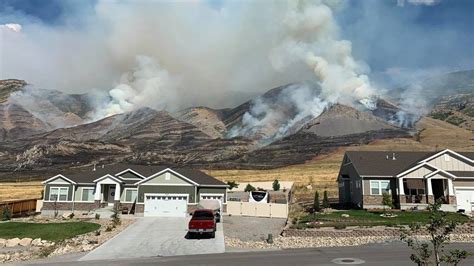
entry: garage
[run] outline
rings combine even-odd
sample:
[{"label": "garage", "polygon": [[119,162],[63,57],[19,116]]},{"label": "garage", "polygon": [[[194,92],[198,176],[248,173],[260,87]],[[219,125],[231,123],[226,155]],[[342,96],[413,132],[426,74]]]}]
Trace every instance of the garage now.
[{"label": "garage", "polygon": [[474,189],[473,189],[454,188],[456,189],[456,195],[457,209],[459,210],[463,210],[467,213],[469,213],[473,211],[472,207],[474,203]]},{"label": "garage", "polygon": [[188,194],[186,194],[160,195],[162,194],[145,194],[144,209],[144,217],[185,217],[187,213]]}]

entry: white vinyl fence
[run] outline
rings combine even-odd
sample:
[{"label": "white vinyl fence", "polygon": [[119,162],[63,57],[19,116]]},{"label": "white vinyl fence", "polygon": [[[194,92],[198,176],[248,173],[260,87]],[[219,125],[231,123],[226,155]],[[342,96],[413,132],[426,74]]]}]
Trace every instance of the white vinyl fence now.
[{"label": "white vinyl fence", "polygon": [[227,201],[227,214],[231,215],[240,216],[268,217],[277,218],[287,218],[288,214],[288,204],[268,203],[239,202]]}]

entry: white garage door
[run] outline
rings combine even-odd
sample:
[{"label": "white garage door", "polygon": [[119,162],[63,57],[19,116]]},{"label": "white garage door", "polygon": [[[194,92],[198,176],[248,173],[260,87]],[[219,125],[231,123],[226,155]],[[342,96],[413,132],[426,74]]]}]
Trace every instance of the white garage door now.
[{"label": "white garage door", "polygon": [[187,213],[187,195],[157,195],[145,194],[144,211],[144,216],[149,217],[185,217]]},{"label": "white garage door", "polygon": [[469,213],[473,211],[472,207],[474,203],[474,189],[462,189],[456,188],[456,196],[457,208],[458,210],[463,209],[467,213]]}]

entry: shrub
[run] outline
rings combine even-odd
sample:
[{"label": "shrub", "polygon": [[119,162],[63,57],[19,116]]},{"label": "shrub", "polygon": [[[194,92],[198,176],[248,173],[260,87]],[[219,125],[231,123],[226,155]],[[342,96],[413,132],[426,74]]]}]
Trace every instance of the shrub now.
[{"label": "shrub", "polygon": [[333,227],[338,230],[345,229],[346,227],[346,225],[344,224],[337,224]]},{"label": "shrub", "polygon": [[10,220],[12,215],[11,214],[10,208],[8,206],[4,206],[2,210],[2,220],[5,221]]},{"label": "shrub", "polygon": [[100,230],[96,230],[95,232],[95,236],[100,236],[101,232]]},{"label": "shrub", "polygon": [[325,190],[323,196],[323,201],[322,203],[324,209],[325,207],[325,209],[330,207],[328,196],[328,192]]},{"label": "shrub", "polygon": [[109,232],[112,231],[112,227],[111,226],[107,226],[105,230],[105,232]]},{"label": "shrub", "polygon": [[279,191],[280,189],[280,185],[278,180],[275,180],[272,185],[273,190],[275,191]]},{"label": "shrub", "polygon": [[39,252],[39,254],[38,252],[39,257],[45,258],[49,256],[49,255],[55,251],[56,247],[56,245],[50,245],[52,246],[42,247]]},{"label": "shrub", "polygon": [[68,218],[71,219],[73,219],[75,215],[76,214],[72,213],[70,214],[69,214]]},{"label": "shrub", "polygon": [[98,220],[100,219],[100,214],[96,213],[95,215],[95,219]]},{"label": "shrub", "polygon": [[247,184],[247,185],[244,190],[246,192],[256,191],[255,186],[254,188],[251,184]]},{"label": "shrub", "polygon": [[383,193],[382,198],[382,203],[384,207],[384,211],[386,206],[390,208],[393,208],[393,200],[391,195],[387,193]]},{"label": "shrub", "polygon": [[320,205],[319,194],[317,190],[315,193],[313,207],[314,212],[319,212],[321,210]]},{"label": "shrub", "polygon": [[239,184],[234,181],[228,181],[227,184],[229,186],[229,190],[233,190],[232,189],[237,187]]},{"label": "shrub", "polygon": [[119,212],[119,208],[117,204],[116,205],[115,207],[114,205],[113,213],[111,217],[113,219],[112,221],[114,225],[120,225],[121,223],[121,221],[119,215],[120,215]]}]

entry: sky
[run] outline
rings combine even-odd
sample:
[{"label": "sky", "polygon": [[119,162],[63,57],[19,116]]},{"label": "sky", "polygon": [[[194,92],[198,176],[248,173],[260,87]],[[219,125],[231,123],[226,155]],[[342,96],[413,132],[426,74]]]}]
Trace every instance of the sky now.
[{"label": "sky", "polygon": [[[0,40],[0,78],[14,78],[25,79],[42,87],[78,92],[99,88],[110,89],[121,82],[121,74],[137,69],[135,56],[150,56],[165,70],[155,69],[159,76],[167,80],[172,76],[185,85],[196,84],[197,92],[190,92],[191,96],[182,105],[210,104],[204,98],[209,98],[202,88],[208,85],[213,86],[212,95],[222,105],[232,104],[261,93],[275,86],[308,78],[310,72],[296,66],[285,70],[284,75],[275,75],[273,70],[262,65],[268,63],[265,47],[261,42],[276,43],[273,33],[281,34],[280,30],[272,27],[272,15],[281,13],[278,7],[282,1],[260,1],[251,6],[246,2],[217,0],[207,1],[181,1],[177,4],[171,1],[127,1],[19,0],[2,0],[0,7],[0,24],[14,23],[21,24],[23,37],[4,35]],[[351,43],[352,55],[359,65],[366,69],[367,75],[375,86],[389,88],[403,85],[417,79],[452,71],[474,68],[474,0],[367,0],[361,1],[345,0],[333,10],[337,26],[337,36]],[[164,17],[158,30],[150,36],[139,28],[129,28],[136,23],[155,23],[154,10]],[[217,45],[215,39],[226,39],[214,49],[217,58],[200,51],[201,46]],[[161,38],[176,38],[176,47],[170,47],[169,42],[154,40]],[[167,18],[167,8],[182,13]],[[139,38],[141,43],[133,43],[133,38]],[[194,68],[183,70],[185,64]],[[68,73],[79,73],[72,78]],[[236,38],[249,38],[247,42]],[[173,60],[185,61],[181,65]],[[213,72],[219,76],[214,81]],[[136,20],[143,14],[144,20]],[[126,54],[129,49],[135,54]],[[172,87],[177,86],[174,78]],[[70,60],[62,60],[70,55]],[[257,78],[248,72],[256,73]],[[48,50],[54,50],[51,56]],[[232,47],[227,49],[218,46]]]}]

